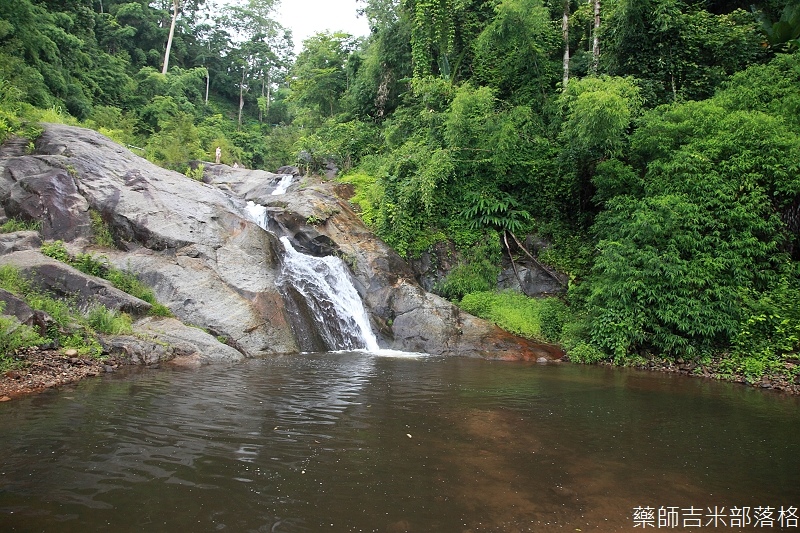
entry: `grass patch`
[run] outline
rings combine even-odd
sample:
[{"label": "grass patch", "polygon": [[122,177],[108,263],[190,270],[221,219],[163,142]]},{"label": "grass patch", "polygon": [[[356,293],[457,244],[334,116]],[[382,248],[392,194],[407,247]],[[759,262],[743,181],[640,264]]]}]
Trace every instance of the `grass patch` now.
[{"label": "grass patch", "polygon": [[564,325],[569,318],[569,311],[565,304],[557,298],[534,299],[512,291],[495,292],[483,291],[468,294],[463,297],[460,304],[461,308],[470,313],[495,323],[498,327],[520,336],[536,340],[548,342],[560,342]]},{"label": "grass patch", "polygon": [[19,296],[30,291],[30,283],[21,274],[19,270],[10,265],[0,266],[0,288]]},{"label": "grass patch", "polygon": [[16,360],[13,356],[15,352],[21,349],[42,345],[47,343],[47,339],[43,337],[32,328],[20,323],[15,317],[7,316],[1,314],[5,307],[5,302],[0,302],[0,372],[4,372],[21,366],[20,362]]},{"label": "grass patch", "polygon": [[107,334],[119,335],[132,333],[132,327],[131,318],[128,314],[108,309],[104,306],[100,305],[90,309],[86,316],[87,321],[90,327],[99,332]]},{"label": "grass patch", "polygon": [[93,231],[93,242],[98,245],[110,248],[114,248],[116,246],[109,226],[103,219],[101,214],[97,211],[93,209],[89,209],[89,214],[91,222],[91,227]]},{"label": "grass patch", "polygon": [[[72,302],[53,298],[34,289],[28,280],[13,266],[7,265],[0,267],[0,288],[5,289],[23,300],[33,309],[47,313],[53,321],[44,336],[34,331],[38,338],[32,335],[24,329],[19,331],[16,344],[20,342],[20,338],[30,346],[45,344],[55,340],[60,347],[65,349],[74,348],[82,355],[98,357],[102,354],[102,349],[96,338],[96,333],[90,326],[86,318],[78,312]],[[0,336],[5,337],[6,332],[12,332],[11,328],[0,332]],[[7,360],[1,364],[10,364]],[[4,320],[11,317],[0,317]],[[6,353],[0,350],[0,354]],[[7,329],[11,327],[6,324]]]},{"label": "grass patch", "polygon": [[71,257],[69,253],[66,249],[63,241],[57,240],[55,241],[43,243],[40,248],[41,253],[56,260],[69,264],[71,263]]},{"label": "grass patch", "polygon": [[168,308],[157,301],[153,290],[140,281],[136,275],[110,266],[105,256],[96,256],[92,254],[79,254],[72,258],[61,240],[42,244],[41,250],[43,254],[68,264],[84,273],[105,279],[118,289],[144,301],[152,305],[148,315],[166,317],[174,316]]},{"label": "grass patch", "polygon": [[14,218],[10,218],[0,226],[0,233],[10,233],[20,231],[41,231],[42,226],[41,221],[25,221]]},{"label": "grass patch", "polygon": [[78,254],[68,263],[83,273],[98,277],[105,278],[111,269],[106,258],[103,256],[95,256],[92,254]]}]

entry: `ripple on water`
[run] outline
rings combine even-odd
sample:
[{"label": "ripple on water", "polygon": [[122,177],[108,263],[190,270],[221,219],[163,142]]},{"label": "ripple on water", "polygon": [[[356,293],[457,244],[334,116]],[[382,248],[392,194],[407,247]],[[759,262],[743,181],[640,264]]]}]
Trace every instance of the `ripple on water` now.
[{"label": "ripple on water", "polygon": [[0,405],[2,472],[0,476],[0,523],[4,530],[228,531],[372,531],[403,530],[452,532],[569,529],[631,530],[630,511],[636,505],[797,505],[800,494],[794,475],[798,470],[798,402],[720,384],[590,368],[382,354],[339,353],[271,357],[228,367],[136,372],[85,382],[71,388]]}]

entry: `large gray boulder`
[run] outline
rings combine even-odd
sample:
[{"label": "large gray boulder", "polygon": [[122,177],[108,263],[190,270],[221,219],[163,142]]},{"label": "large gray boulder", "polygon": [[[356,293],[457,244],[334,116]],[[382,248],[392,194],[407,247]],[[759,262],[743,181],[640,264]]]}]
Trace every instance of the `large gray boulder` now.
[{"label": "large gray boulder", "polygon": [[[107,256],[112,265],[132,272],[155,290],[156,297],[184,321],[230,339],[231,343],[247,355],[294,352],[298,350],[281,297],[273,281],[279,270],[281,248],[273,236],[263,231],[243,214],[244,201],[231,193],[152,164],[94,131],[57,124],[46,124],[44,133],[37,141],[34,155],[20,155],[17,150],[0,164],[4,170],[0,185],[0,202],[8,215],[42,220],[42,232],[45,238],[71,242],[71,248]],[[96,249],[89,245],[94,232],[89,210],[95,210],[111,230],[117,249]]]},{"label": "large gray boulder", "polygon": [[11,253],[17,251],[39,249],[42,243],[39,233],[35,231],[19,231],[5,234],[0,234],[0,255]]},{"label": "large gray boulder", "polygon": [[186,325],[174,318],[146,317],[134,323],[132,327],[134,335],[124,336],[107,336],[103,338],[104,347],[108,353],[130,364],[151,365],[169,361],[174,363],[196,365],[224,362],[235,362],[243,359],[244,355],[235,349],[220,342],[217,338],[198,328]]},{"label": "large gray boulder", "polygon": [[20,271],[23,276],[29,280],[33,287],[58,297],[74,299],[80,308],[87,309],[98,304],[115,311],[121,311],[136,315],[144,315],[151,309],[150,304],[116,288],[106,280],[85,274],[62,262],[51,258],[35,250],[25,250],[0,256],[0,266],[11,265]]}]

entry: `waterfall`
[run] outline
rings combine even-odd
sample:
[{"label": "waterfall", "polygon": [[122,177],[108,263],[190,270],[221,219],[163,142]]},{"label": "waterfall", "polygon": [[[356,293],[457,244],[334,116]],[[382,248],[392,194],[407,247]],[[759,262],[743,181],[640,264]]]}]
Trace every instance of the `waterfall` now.
[{"label": "waterfall", "polygon": [[281,195],[287,193],[288,187],[292,184],[293,180],[293,174],[284,174],[281,178],[277,185],[275,190],[270,194],[275,195]]},{"label": "waterfall", "polygon": [[250,219],[267,232],[268,230],[268,220],[269,218],[266,207],[255,203],[249,200],[246,205],[245,210]]},{"label": "waterfall", "polygon": [[379,350],[377,340],[371,329],[369,319],[344,263],[341,259],[331,256],[318,258],[295,251],[287,237],[281,237],[286,253],[281,274],[278,281],[282,288],[296,292],[302,296],[313,318],[316,332],[331,350],[346,350],[365,349],[371,351]]},{"label": "waterfall", "polygon": [[[336,350],[366,350],[374,352],[379,350],[377,340],[371,329],[369,318],[344,262],[336,256],[314,257],[303,254],[295,250],[287,237],[280,237],[286,251],[281,272],[278,278],[277,283],[286,296],[287,304],[293,307],[300,323],[295,329],[303,350],[319,349]],[[268,215],[265,207],[248,200],[245,211],[252,220],[267,231]]]}]

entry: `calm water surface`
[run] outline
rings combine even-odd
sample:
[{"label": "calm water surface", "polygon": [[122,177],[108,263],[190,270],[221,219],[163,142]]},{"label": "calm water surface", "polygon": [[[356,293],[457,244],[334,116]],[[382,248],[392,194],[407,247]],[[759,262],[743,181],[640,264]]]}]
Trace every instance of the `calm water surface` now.
[{"label": "calm water surface", "polygon": [[[91,531],[236,532],[364,531],[393,532],[635,531],[632,510],[639,506],[717,507],[800,506],[800,403],[796,398],[704,380],[603,368],[499,362],[465,359],[379,357],[361,352],[276,357],[227,367],[144,370],[85,381],[77,385],[0,405],[0,531],[87,532]],[[740,528],[717,526],[717,531],[736,531]]]}]

